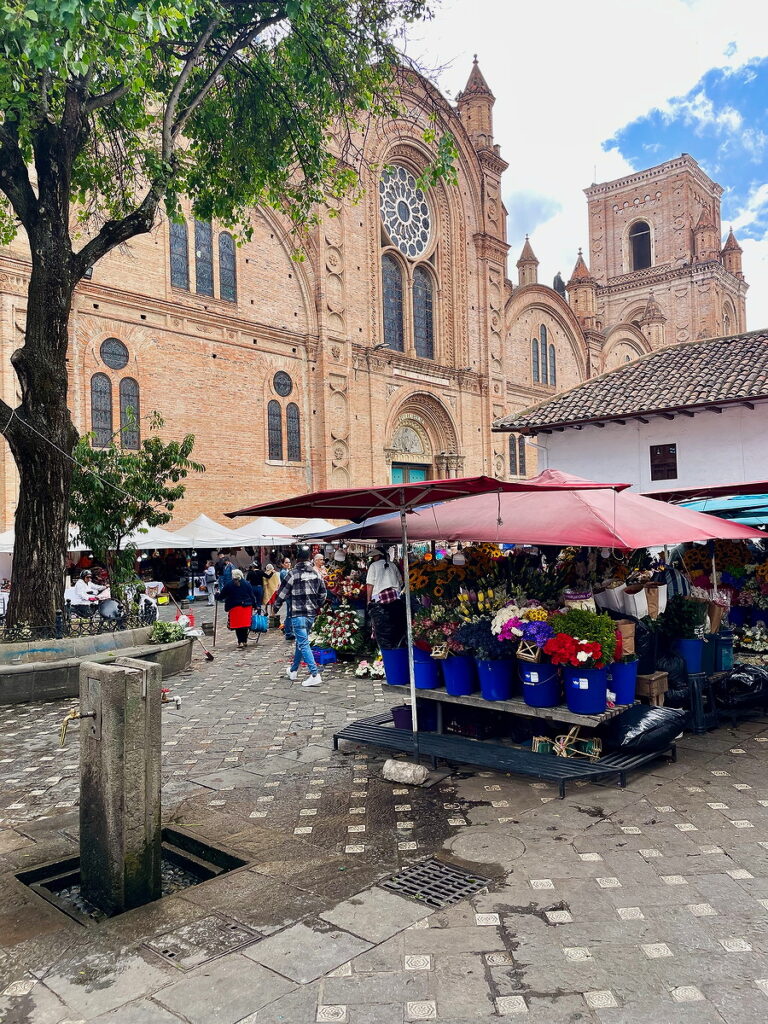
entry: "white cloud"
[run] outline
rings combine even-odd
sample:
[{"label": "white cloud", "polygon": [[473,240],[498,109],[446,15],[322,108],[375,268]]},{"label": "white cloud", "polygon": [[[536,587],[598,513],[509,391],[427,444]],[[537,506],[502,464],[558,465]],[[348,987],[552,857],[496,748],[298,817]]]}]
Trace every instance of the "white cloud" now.
[{"label": "white cloud", "polygon": [[661,109],[662,116],[668,123],[681,118],[685,124],[693,127],[698,134],[702,134],[705,129],[714,129],[719,132],[734,133],[739,132],[743,125],[743,119],[739,111],[729,105],[717,109],[702,88],[689,99],[676,98],[664,104]]},{"label": "white cloud", "polygon": [[752,189],[743,207],[732,220],[732,228],[737,232],[742,229],[752,227],[758,219],[768,213],[768,182]]},{"label": "white cloud", "polygon": [[[475,51],[495,97],[495,138],[510,166],[504,177],[505,197],[532,191],[558,205],[559,211],[531,231],[531,242],[540,261],[540,279],[548,284],[559,269],[567,279],[575,261],[577,248],[587,243],[587,211],[583,189],[595,181],[609,180],[634,170],[615,147],[604,151],[601,143],[654,108],[664,110],[672,97],[686,96],[706,72],[715,66],[733,70],[768,54],[768,43],[756,27],[765,22],[764,0],[646,0],[641,6],[609,0],[588,0],[580,5],[568,0],[523,5],[503,0],[441,0],[432,21],[412,28],[409,52],[427,67],[439,67],[438,84],[451,97],[464,87]],[[752,286],[747,302],[750,325],[768,325],[768,240],[743,243],[745,273]],[[735,131],[737,110],[709,110],[704,96],[688,116],[720,118],[723,130]],[[509,238],[513,268],[527,229],[520,222]],[[766,142],[757,132],[751,142],[756,153]],[[648,166],[658,160],[649,149]],[[741,126],[741,136],[753,128]]]}]

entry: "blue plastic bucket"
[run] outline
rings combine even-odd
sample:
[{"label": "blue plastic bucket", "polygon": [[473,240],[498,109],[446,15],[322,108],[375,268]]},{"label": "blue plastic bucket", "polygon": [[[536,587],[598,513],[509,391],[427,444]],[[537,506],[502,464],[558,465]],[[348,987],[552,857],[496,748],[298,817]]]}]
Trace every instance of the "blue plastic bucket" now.
[{"label": "blue plastic bucket", "polygon": [[599,714],[605,712],[607,705],[607,669],[580,669],[565,665],[564,670],[566,701],[569,711],[580,714]]},{"label": "blue plastic bucket", "polygon": [[386,682],[391,685],[409,685],[408,653],[407,648],[399,648],[395,649],[381,649],[384,666]]},{"label": "blue plastic bucket", "polygon": [[608,668],[608,689],[615,695],[613,699],[616,705],[628,705],[634,703],[638,670],[638,660],[628,662],[614,662]]},{"label": "blue plastic bucket", "polygon": [[423,689],[440,687],[442,684],[442,675],[440,667],[440,661],[428,657],[426,661],[420,660],[415,660],[414,664],[415,686]]},{"label": "blue plastic bucket", "polygon": [[704,655],[704,641],[701,639],[677,639],[674,644],[675,649],[685,662],[689,674],[697,674],[702,672],[703,659]]},{"label": "blue plastic bucket", "polygon": [[557,667],[550,664],[538,664],[518,659],[517,664],[522,684],[522,693],[524,702],[528,705],[534,707],[556,707],[560,702],[560,682]]},{"label": "blue plastic bucket", "polygon": [[448,657],[442,661],[442,668],[446,692],[453,696],[463,696],[470,695],[478,689],[477,671],[474,658],[466,655],[461,656],[456,655]]},{"label": "blue plastic bucket", "polygon": [[477,659],[476,663],[479,677],[481,694],[484,699],[490,701],[508,700],[512,695],[513,675],[514,662],[510,659],[492,660],[483,660]]},{"label": "blue plastic bucket", "polygon": [[413,648],[413,658],[415,663],[421,662],[422,663],[428,663],[432,662],[431,653],[415,646]]},{"label": "blue plastic bucket", "polygon": [[731,606],[728,611],[727,617],[729,622],[733,625],[744,625],[747,620],[747,609],[743,607],[737,607]]},{"label": "blue plastic bucket", "polygon": [[723,630],[716,635],[716,640],[715,671],[728,671],[733,667],[734,661],[734,655],[733,651],[734,641],[734,636],[732,632],[727,630]]}]

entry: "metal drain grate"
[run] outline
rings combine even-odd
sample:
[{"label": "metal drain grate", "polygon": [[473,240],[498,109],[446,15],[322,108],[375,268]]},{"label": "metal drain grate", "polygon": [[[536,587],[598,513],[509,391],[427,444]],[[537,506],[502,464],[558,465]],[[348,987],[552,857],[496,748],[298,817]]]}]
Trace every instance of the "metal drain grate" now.
[{"label": "metal drain grate", "polygon": [[433,858],[429,858],[417,864],[410,866],[380,883],[379,886],[437,909],[444,908],[487,888],[489,880]]}]

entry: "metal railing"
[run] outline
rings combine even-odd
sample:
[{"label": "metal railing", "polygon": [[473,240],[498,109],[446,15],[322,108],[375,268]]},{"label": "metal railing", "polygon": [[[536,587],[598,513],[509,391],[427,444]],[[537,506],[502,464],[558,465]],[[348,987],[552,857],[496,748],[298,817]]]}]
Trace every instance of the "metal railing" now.
[{"label": "metal railing", "polygon": [[4,643],[86,637],[144,627],[152,625],[157,620],[157,608],[152,602],[144,602],[138,613],[131,612],[118,602],[115,613],[103,617],[97,610],[90,614],[79,614],[79,608],[66,601],[64,609],[57,610],[54,624],[34,626],[27,624],[5,625],[4,620],[0,618],[0,643]]}]

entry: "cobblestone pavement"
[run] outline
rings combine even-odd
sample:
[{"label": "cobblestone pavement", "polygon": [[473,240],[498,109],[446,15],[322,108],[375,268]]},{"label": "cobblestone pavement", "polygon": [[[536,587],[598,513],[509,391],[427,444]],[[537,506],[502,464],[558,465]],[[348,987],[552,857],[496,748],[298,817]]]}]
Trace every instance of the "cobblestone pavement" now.
[{"label": "cobblestone pavement", "polygon": [[[407,789],[381,780],[382,752],[348,745],[334,754],[329,738],[345,722],[396,703],[383,684],[354,678],[350,665],[325,672],[321,689],[305,689],[285,677],[289,646],[273,633],[258,648],[239,652],[225,633],[212,664],[196,656],[190,672],[172,682],[183,707],[163,710],[164,819],[245,857],[248,867],[87,929],[69,920],[15,880],[16,872],[77,853],[77,726],[61,751],[56,730],[70,701],[0,709],[0,1021],[10,1024],[179,1024],[313,1024],[317,1021],[380,1024],[409,1021],[527,1020],[532,1024],[661,1024],[762,1022],[768,1020],[768,722],[758,720],[680,742],[678,764],[661,763],[632,778],[628,789],[575,785],[561,802],[552,786],[482,771],[435,775],[429,788]],[[490,878],[487,891],[437,911],[378,887],[380,879],[435,852]]]}]

